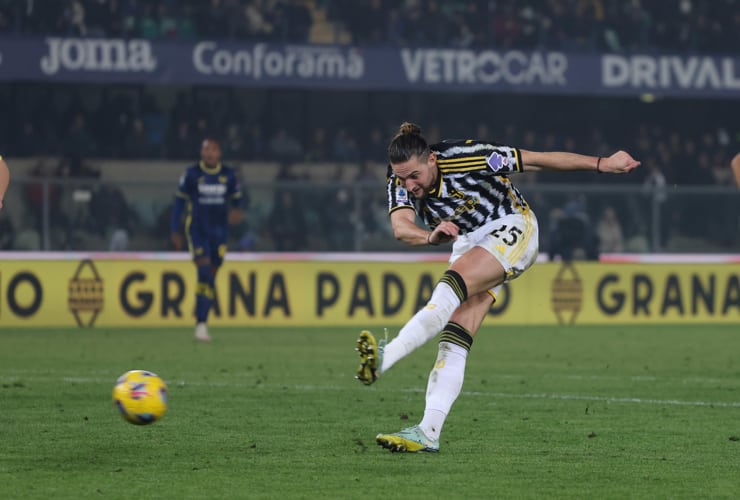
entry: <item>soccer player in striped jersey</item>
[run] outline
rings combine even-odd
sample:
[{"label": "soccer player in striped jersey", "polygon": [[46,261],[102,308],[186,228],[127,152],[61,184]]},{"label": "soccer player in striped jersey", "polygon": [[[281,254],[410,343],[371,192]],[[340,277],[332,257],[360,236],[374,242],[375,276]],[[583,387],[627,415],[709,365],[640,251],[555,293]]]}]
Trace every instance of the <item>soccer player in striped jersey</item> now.
[{"label": "soccer player in striped jersey", "polygon": [[185,232],[189,249],[197,269],[195,338],[200,341],[211,342],[207,327],[207,319],[215,294],[215,276],[223,261],[227,249],[228,225],[238,223],[243,219],[242,204],[242,191],[234,170],[221,163],[221,149],[219,141],[213,138],[207,138],[202,141],[200,161],[187,169],[180,178],[171,219],[171,237],[175,250],[183,249],[184,243],[180,231],[185,210]]},{"label": "soccer player in striped jersey", "polygon": [[3,207],[5,194],[8,188],[10,180],[10,173],[6,163],[0,155],[0,210]]},{"label": "soccer player in striped jersey", "polygon": [[[411,245],[437,245],[454,241],[449,267],[435,287],[427,305],[413,316],[390,343],[383,339],[378,342],[370,332],[364,330],[356,342],[361,361],[356,377],[366,385],[371,384],[400,360],[440,333],[437,359],[428,380],[425,411],[420,424],[393,434],[379,434],[375,440],[383,447],[400,452],[438,452],[440,432],[452,405],[462,389],[466,358],[475,336],[503,283],[515,279],[535,262],[538,250],[538,224],[534,213],[522,195],[510,181],[509,176],[522,171],[550,170],[561,171],[591,170],[600,173],[628,173],[641,164],[624,151],[619,151],[608,157],[597,157],[565,152],[537,152],[476,140],[457,140],[428,145],[417,125],[404,122],[388,147],[389,166],[387,192],[391,222],[395,238]],[[415,224],[417,214],[430,229],[424,229]]]}]

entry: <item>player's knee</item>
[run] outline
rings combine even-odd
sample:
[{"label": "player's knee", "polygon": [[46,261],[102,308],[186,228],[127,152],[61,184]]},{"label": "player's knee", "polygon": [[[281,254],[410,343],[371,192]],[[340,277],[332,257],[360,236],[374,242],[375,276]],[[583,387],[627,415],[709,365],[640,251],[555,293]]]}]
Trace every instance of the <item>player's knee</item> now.
[{"label": "player's knee", "polygon": [[445,272],[439,282],[448,285],[461,302],[465,302],[468,296],[467,286],[462,276],[456,271],[452,269],[445,270]]},{"label": "player's knee", "polygon": [[203,283],[199,282],[196,286],[196,296],[202,296],[206,298],[211,300],[215,297],[215,293],[214,289],[211,285],[207,283]]}]

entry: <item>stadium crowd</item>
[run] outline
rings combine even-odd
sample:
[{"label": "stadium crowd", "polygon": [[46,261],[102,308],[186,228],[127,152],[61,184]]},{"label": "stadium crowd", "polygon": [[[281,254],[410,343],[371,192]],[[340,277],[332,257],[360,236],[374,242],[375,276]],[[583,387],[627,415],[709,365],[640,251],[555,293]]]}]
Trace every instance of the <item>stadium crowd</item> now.
[{"label": "stadium crowd", "polygon": [[[436,94],[415,96],[414,110],[396,109],[394,104],[350,112],[331,104],[336,95],[306,92],[302,98],[314,99],[325,112],[320,116],[289,110],[287,115],[268,109],[251,109],[226,88],[210,89],[206,96],[196,90],[180,91],[170,103],[158,101],[150,90],[139,88],[116,93],[95,87],[33,85],[0,92],[0,105],[11,119],[0,122],[0,145],[8,156],[29,157],[44,155],[64,156],[74,163],[84,158],[109,158],[191,160],[204,136],[212,135],[223,139],[224,156],[231,161],[326,162],[385,162],[386,142],[399,118],[412,114],[427,127],[430,141],[443,134],[487,139],[535,150],[580,150],[602,155],[615,147],[631,151],[648,165],[663,165],[665,177],[670,184],[733,184],[727,165],[740,147],[740,129],[731,108],[718,101],[667,101],[644,104],[635,98],[552,98],[545,96],[491,96],[475,110],[476,96],[450,96],[449,112],[439,111],[449,98]],[[693,120],[675,121],[675,115],[692,116],[697,113],[713,115],[712,126]],[[643,182],[650,171],[644,168],[640,173],[619,182]],[[276,101],[289,99],[290,91],[274,90],[269,99]],[[370,93],[355,93],[352,98],[360,101],[374,98]],[[623,128],[612,117],[640,125]],[[582,176],[585,182],[597,182],[597,178]],[[459,107],[471,110],[460,115]],[[551,179],[557,183],[562,176]]]},{"label": "stadium crowd", "polygon": [[[85,214],[78,214],[64,185],[97,178],[96,159],[155,159],[193,162],[204,136],[220,137],[226,162],[276,162],[283,166],[273,178],[282,185],[319,181],[295,174],[291,167],[304,162],[338,164],[331,181],[383,183],[386,143],[401,121],[410,117],[421,124],[430,143],[442,137],[474,137],[536,150],[569,150],[601,155],[621,148],[631,152],[645,167],[612,181],[641,185],[651,192],[673,185],[733,185],[729,162],[740,146],[736,107],[711,98],[700,101],[623,98],[523,96],[489,96],[431,93],[424,95],[267,89],[202,88],[8,83],[0,84],[0,107],[7,117],[0,122],[0,150],[8,157],[53,157],[57,164],[32,171],[32,178],[60,181],[51,194],[51,225],[62,231],[53,248],[85,249],[74,237],[80,228],[110,240],[110,249],[125,249],[128,235],[141,225],[137,213],[115,186],[105,185],[94,191]],[[602,0],[541,0],[525,3],[509,0],[389,1],[385,0],[0,0],[0,36],[35,34],[98,37],[136,37],[189,40],[202,37],[304,43],[338,43],[554,49],[596,51],[653,50],[725,52],[740,45],[740,0],[633,0],[625,3]],[[244,227],[237,245],[244,250],[354,249],[358,233],[382,231],[384,206],[357,212],[356,191],[345,188],[302,195],[300,189],[275,195],[260,227]],[[599,220],[587,221],[584,200],[572,199],[558,205],[536,199],[548,228],[542,239],[551,255],[569,256],[572,249],[561,248],[558,237],[574,226],[590,225],[594,231],[583,236],[582,249],[590,258],[602,251],[621,251],[634,228],[621,232],[625,217],[617,203],[599,208]],[[7,217],[0,219],[3,248],[39,248],[44,214],[42,184],[31,182],[25,191],[26,217],[15,239]],[[654,197],[663,207],[662,244],[670,237],[671,224],[709,230],[721,235],[723,230],[686,217],[683,208]],[[570,176],[539,176],[548,183],[599,183],[601,177],[581,173]],[[304,228],[314,219],[333,230],[317,249]],[[356,177],[346,176],[338,165],[351,163],[358,169]],[[164,211],[152,228],[158,234],[167,215]],[[696,120],[695,116],[712,116],[712,121]],[[630,221],[645,222],[642,213]]]},{"label": "stadium crowd", "polygon": [[605,0],[541,0],[525,2],[510,0],[404,1],[364,0],[357,7],[354,3],[337,1],[329,2],[340,24],[347,27],[356,43],[391,43],[401,45],[449,45],[451,39],[453,45],[461,47],[488,47],[530,49],[536,48],[611,51],[657,49],[711,51],[727,51],[729,47],[738,46],[740,31],[739,3],[735,0],[721,0],[706,2],[691,0],[635,0],[627,2],[609,2]]},{"label": "stadium crowd", "polygon": [[[232,39],[310,42],[318,24],[329,24],[335,42],[369,44],[469,46],[612,51],[622,49],[723,52],[740,45],[740,0],[633,0],[625,3],[600,0],[537,0],[523,4],[514,0],[403,0],[180,0],[0,0],[0,34],[54,34],[67,36],[173,38],[219,37]],[[96,86],[0,85],[0,106],[9,118],[0,123],[0,148],[15,156],[64,155],[75,165],[80,157],[189,159],[206,133],[223,138],[225,156],[231,160],[328,161],[384,160],[385,143],[400,117],[384,118],[365,110],[361,121],[343,115],[320,122],[315,117],[285,116],[239,102],[229,88],[212,89],[206,98],[198,89],[181,90],[174,101],[161,102],[148,89],[102,90]],[[538,149],[561,148],[603,152],[615,145],[630,150],[650,163],[653,158],[668,169],[663,173],[670,183],[727,183],[725,166],[738,148],[740,130],[732,111],[707,111],[714,117],[712,129],[669,118],[676,109],[645,116],[648,106],[637,108],[626,100],[590,101],[603,109],[600,116],[624,115],[620,107],[631,107],[631,119],[644,125],[627,130],[594,119],[588,106],[569,104],[567,109],[550,104],[546,98],[511,98],[513,112],[500,109],[507,103],[498,101],[495,108],[508,118],[507,126],[495,128],[488,117],[467,115],[460,120],[452,110],[445,118],[442,133],[481,137]],[[412,115],[438,135],[440,122],[424,120],[424,113],[438,97],[420,97]],[[271,103],[292,98],[289,91],[272,90],[266,96]],[[520,111],[532,99],[543,113]],[[331,107],[332,96],[317,99],[320,107]],[[695,112],[690,104],[677,104],[688,117]],[[371,100],[367,93],[356,93],[358,100]],[[556,116],[555,121],[543,122],[542,115]],[[610,137],[615,144],[606,144],[602,137]],[[561,127],[562,119],[569,119],[568,127]]]},{"label": "stadium crowd", "polygon": [[170,0],[1,0],[0,5],[0,31],[19,34],[33,34],[100,37],[115,37],[179,39],[187,40],[199,37],[211,37],[229,39],[251,39],[308,42],[308,31],[312,23],[310,4],[304,1]]},{"label": "stadium crowd", "polygon": [[662,49],[676,51],[731,52],[731,48],[740,46],[740,0],[633,0],[626,2],[609,2],[605,0],[536,0],[523,3],[513,0],[280,0],[0,0],[0,33],[49,34],[72,36],[189,39],[206,37],[300,43],[324,42],[384,45],[421,45],[531,49],[536,48],[610,51]]}]

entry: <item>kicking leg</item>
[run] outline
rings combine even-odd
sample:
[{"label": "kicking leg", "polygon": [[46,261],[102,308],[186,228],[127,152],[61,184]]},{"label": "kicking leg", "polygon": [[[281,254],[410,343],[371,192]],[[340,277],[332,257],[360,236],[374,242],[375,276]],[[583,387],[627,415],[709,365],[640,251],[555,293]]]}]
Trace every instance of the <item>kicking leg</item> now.
[{"label": "kicking leg", "polygon": [[370,331],[363,331],[358,339],[356,348],[360,356],[360,363],[356,377],[366,385],[372,384],[380,374],[411,352],[425,343],[437,334],[460,304],[467,299],[467,288],[463,279],[456,271],[447,270],[437,284],[427,305],[415,314],[391,342],[385,345],[385,339],[377,341]]},{"label": "kicking leg", "polygon": [[[420,311],[402,328],[397,337],[387,344],[384,350],[382,362],[377,372],[382,373],[386,371],[398,361],[437,335],[455,313],[465,327],[465,322],[472,322],[469,331],[475,332],[486,314],[479,316],[479,312],[476,308],[471,312],[467,309],[470,305],[458,312],[460,304],[464,303],[470,297],[484,292],[504,282],[506,274],[504,268],[495,257],[482,248],[476,247],[457,259],[445,273],[435,288],[431,298],[426,307]],[[489,294],[488,300],[493,300]],[[467,318],[471,313],[473,318]]]},{"label": "kicking leg", "polygon": [[382,363],[379,367],[379,373],[386,371],[401,359],[429,341],[439,333],[457,308],[467,299],[467,287],[461,275],[453,270],[447,270],[435,288],[427,305],[413,316],[400,331],[398,335],[385,347]]},{"label": "kicking leg", "polygon": [[439,451],[439,437],[445,420],[452,406],[462,389],[467,356],[475,335],[493,302],[493,297],[485,291],[470,298],[461,305],[444,328],[440,337],[438,356],[429,377],[427,388],[425,413],[422,420],[418,425],[393,434],[381,434],[376,437],[378,444],[393,451],[408,452],[424,451],[429,452]]}]

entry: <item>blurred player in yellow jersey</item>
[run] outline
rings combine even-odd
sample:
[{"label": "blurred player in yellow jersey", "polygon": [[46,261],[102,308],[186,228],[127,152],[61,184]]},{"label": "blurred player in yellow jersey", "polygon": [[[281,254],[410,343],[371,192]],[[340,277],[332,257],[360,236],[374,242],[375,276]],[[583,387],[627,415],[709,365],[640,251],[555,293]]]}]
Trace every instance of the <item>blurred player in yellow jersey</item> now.
[{"label": "blurred player in yellow jersey", "polygon": [[215,294],[215,278],[218,270],[223,262],[226,251],[229,225],[239,223],[243,217],[242,208],[242,190],[234,169],[221,163],[222,152],[219,141],[210,137],[203,140],[200,160],[186,169],[180,179],[176,193],[171,222],[171,236],[174,247],[178,250],[183,249],[184,243],[180,231],[184,221],[184,232],[187,239],[187,243],[197,270],[196,307],[196,321],[195,336],[196,340],[207,342],[211,340],[207,327],[207,320]]}]

